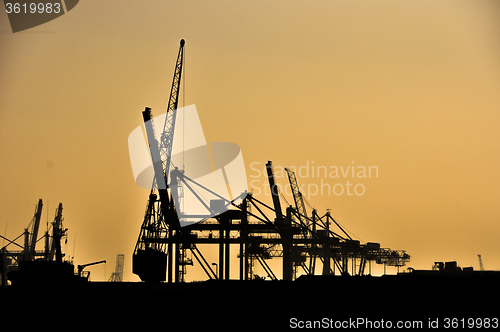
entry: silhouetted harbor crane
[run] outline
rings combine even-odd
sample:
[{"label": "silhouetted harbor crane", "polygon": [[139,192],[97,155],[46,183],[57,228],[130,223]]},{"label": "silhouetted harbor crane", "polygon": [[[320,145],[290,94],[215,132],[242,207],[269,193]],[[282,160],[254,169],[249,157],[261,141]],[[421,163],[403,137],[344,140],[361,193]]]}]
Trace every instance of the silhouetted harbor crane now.
[{"label": "silhouetted harbor crane", "polygon": [[[255,278],[252,267],[256,261],[260,264],[269,278],[278,279],[277,275],[265,261],[274,258],[282,258],[282,280],[295,280],[298,269],[302,269],[305,274],[314,275],[316,271],[316,260],[323,262],[322,275],[364,275],[367,262],[399,267],[404,266],[411,257],[404,251],[381,248],[379,243],[370,243],[363,244],[351,238],[345,231],[332,217],[329,211],[320,217],[315,209],[309,218],[294,173],[287,169],[296,207],[288,206],[283,214],[278,187],[275,181],[271,160],[266,166],[273,204],[273,208],[248,194],[238,206],[233,203],[233,209],[201,222],[181,228],[178,219],[171,189],[161,186],[168,183],[169,171],[175,177],[180,176],[175,169],[171,171],[170,157],[175,118],[183,66],[184,40],[181,40],[175,68],[164,128],[159,143],[155,138],[151,109],[147,107],[143,114],[155,174],[143,221],[133,256],[133,272],[144,281],[158,282],[163,281],[183,283],[187,265],[193,265],[193,261],[185,256],[189,250],[209,279],[230,280],[231,244],[239,244],[239,280],[249,280]],[[218,245],[218,260],[216,273],[198,248],[198,244],[207,244]],[[334,231],[333,225],[337,226],[339,234]]]},{"label": "silhouetted harbor crane", "polygon": [[[89,280],[89,273],[82,273],[84,267],[100,263],[104,261],[80,265],[76,274],[75,269],[72,261],[64,260],[65,255],[62,251],[61,244],[62,239],[66,236],[68,229],[63,226],[63,217],[62,215],[63,207],[61,202],[56,210],[55,217],[50,227],[51,233],[47,230],[42,237],[37,238],[43,205],[42,199],[40,199],[35,209],[35,213],[32,221],[22,234],[12,241],[7,239],[8,244],[0,248],[0,263],[2,278],[2,285],[7,285],[7,278],[13,285],[20,284],[64,282],[82,282]],[[45,245],[43,250],[36,250],[36,243],[45,237]],[[20,245],[16,241],[24,235],[24,246]],[[11,245],[15,245],[23,250],[12,250],[7,248]]]}]

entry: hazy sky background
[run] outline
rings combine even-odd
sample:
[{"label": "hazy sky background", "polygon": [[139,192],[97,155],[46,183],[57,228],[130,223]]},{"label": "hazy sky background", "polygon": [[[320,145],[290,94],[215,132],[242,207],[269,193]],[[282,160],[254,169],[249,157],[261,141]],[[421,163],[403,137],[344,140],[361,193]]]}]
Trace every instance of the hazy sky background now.
[{"label": "hazy sky background", "polygon": [[[364,242],[378,242],[392,249],[405,249],[412,257],[409,266],[428,270],[435,261],[457,260],[460,265],[478,267],[477,253],[482,255],[485,269],[500,269],[500,148],[500,3],[493,1],[246,1],[82,0],[72,11],[49,23],[13,35],[5,12],[0,12],[0,233],[12,239],[21,234],[32,218],[38,198],[45,200],[43,221],[52,220],[58,203],[62,201],[69,242],[63,249],[78,265],[106,258],[108,265],[90,267],[92,281],[108,279],[114,268],[116,254],[125,254],[125,280],[139,280],[131,271],[131,258],[146,206],[148,191],[135,185],[129,161],[127,139],[131,131],[142,123],[141,111],[148,105],[156,116],[165,112],[180,38],[186,39],[185,80],[179,106],[195,103],[208,141],[228,141],[240,145],[255,195],[267,182],[254,168],[263,170],[268,159],[276,166],[353,166],[378,166],[378,178],[298,178],[299,184],[364,184],[365,195],[310,195],[309,201],[322,216],[329,208],[334,218]],[[195,267],[188,267],[188,278],[205,278]],[[269,205],[270,197],[256,195]],[[284,176],[277,181],[286,185]]]}]

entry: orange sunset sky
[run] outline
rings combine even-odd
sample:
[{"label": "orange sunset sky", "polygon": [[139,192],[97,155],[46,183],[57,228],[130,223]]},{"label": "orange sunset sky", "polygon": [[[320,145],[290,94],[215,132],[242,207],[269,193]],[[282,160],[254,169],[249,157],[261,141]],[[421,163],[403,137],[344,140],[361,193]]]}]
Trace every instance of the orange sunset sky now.
[{"label": "orange sunset sky", "polygon": [[[0,11],[0,233],[13,240],[31,221],[38,198],[44,199],[43,231],[48,217],[52,221],[58,203],[62,201],[69,242],[62,249],[79,264],[106,259],[108,264],[89,267],[92,280],[107,280],[114,269],[116,254],[125,254],[124,280],[140,280],[131,271],[131,258],[143,218],[149,191],[135,185],[126,142],[131,131],[142,123],[141,111],[148,105],[157,116],[166,110],[180,38],[186,40],[184,74],[179,106],[196,105],[207,141],[233,142],[241,146],[249,184],[257,198],[270,205],[263,168],[270,159],[277,169],[288,166],[303,167],[297,179],[310,203],[322,216],[329,208],[333,217],[362,242],[379,242],[383,247],[406,250],[411,256],[410,267],[429,270],[434,262],[456,260],[459,265],[479,268],[477,254],[481,254],[486,269],[500,269],[500,61],[500,3],[496,1],[381,0],[377,1],[244,1],[84,0],[68,13],[52,21],[26,31],[12,33],[6,12]],[[198,267],[188,267],[188,280],[206,278]],[[358,194],[347,195],[347,180],[353,187],[358,184]],[[327,185],[338,188],[337,193],[319,191]],[[277,175],[277,182],[285,186],[287,177]],[[359,167],[366,167],[366,177],[358,176]],[[311,174],[319,166],[329,173]],[[210,262],[217,258],[208,251],[206,257]],[[338,178],[329,174],[337,166]],[[356,173],[342,171],[354,166]],[[373,272],[383,273],[379,265]]]}]

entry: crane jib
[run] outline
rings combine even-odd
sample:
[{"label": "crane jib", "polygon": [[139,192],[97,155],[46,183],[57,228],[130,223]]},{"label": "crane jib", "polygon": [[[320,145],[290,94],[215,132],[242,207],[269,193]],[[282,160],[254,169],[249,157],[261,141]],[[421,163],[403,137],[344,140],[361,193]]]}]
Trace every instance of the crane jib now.
[{"label": "crane jib", "polygon": [[171,160],[171,155],[173,143],[173,139],[175,128],[176,112],[172,112],[177,109],[181,78],[183,65],[184,47],[185,42],[182,38],[180,42],[180,46],[176,63],[172,85],[169,99],[164,127],[161,135],[160,152],[161,157],[166,161],[164,165],[165,169],[164,172],[165,178],[165,182],[168,183],[168,179]]}]

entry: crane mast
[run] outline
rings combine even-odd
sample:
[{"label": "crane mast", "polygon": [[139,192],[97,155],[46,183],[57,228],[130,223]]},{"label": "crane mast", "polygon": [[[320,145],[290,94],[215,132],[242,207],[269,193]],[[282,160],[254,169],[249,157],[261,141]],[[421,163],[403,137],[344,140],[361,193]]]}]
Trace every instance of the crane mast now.
[{"label": "crane mast", "polygon": [[180,46],[177,59],[176,64],[167,110],[166,118],[161,137],[161,144],[160,153],[162,158],[165,158],[166,162],[165,167],[165,182],[168,183],[169,170],[170,166],[171,156],[175,126],[176,114],[175,110],[177,109],[181,78],[183,65],[184,49],[185,42],[182,38],[180,42]]}]

